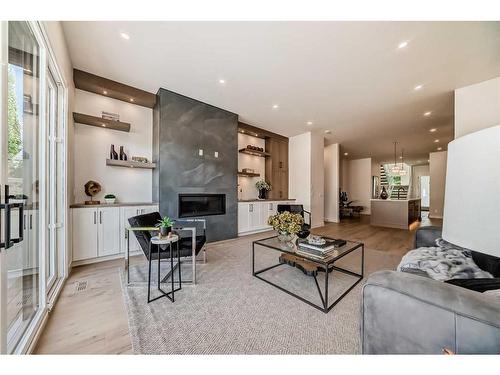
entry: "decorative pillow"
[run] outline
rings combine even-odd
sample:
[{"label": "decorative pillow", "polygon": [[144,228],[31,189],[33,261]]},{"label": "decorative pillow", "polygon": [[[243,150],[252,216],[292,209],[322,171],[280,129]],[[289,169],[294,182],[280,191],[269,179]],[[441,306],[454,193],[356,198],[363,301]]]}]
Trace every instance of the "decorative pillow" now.
[{"label": "decorative pillow", "polygon": [[474,279],[453,279],[445,281],[447,283],[458,286],[468,289],[483,293],[484,292],[494,290],[500,290],[500,278],[476,278]]},{"label": "decorative pillow", "polygon": [[453,279],[493,278],[491,274],[480,269],[473,261],[470,251],[446,247],[445,248],[437,247],[424,247],[409,251],[402,259],[397,268],[398,271],[415,273],[417,270],[425,272],[430,278],[441,281]]}]

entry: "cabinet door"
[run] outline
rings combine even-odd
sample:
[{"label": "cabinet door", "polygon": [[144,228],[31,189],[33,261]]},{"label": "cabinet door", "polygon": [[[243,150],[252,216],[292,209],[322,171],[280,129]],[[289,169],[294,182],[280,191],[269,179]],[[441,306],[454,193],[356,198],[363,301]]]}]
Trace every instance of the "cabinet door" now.
[{"label": "cabinet door", "polygon": [[265,228],[272,228],[268,224],[267,222],[269,217],[275,214],[276,212],[276,206],[275,202],[263,202],[262,205],[260,215],[261,213],[261,217],[262,227]]},{"label": "cabinet door", "polygon": [[241,233],[249,231],[249,203],[238,203],[238,233]]},{"label": "cabinet door", "polygon": [[130,235],[130,244],[129,242],[130,249],[130,253],[140,251],[140,246],[136,238],[134,233],[126,230],[126,228],[130,226],[128,219],[131,217],[139,215],[138,211],[140,211],[139,207],[133,206],[131,207],[123,207],[122,210],[123,214],[122,215],[122,224],[120,230],[120,234],[122,241],[121,252],[125,253],[127,249],[127,240],[126,236]]},{"label": "cabinet door", "polygon": [[119,208],[115,207],[104,207],[98,209],[98,256],[104,256],[118,254],[120,250],[120,233]]},{"label": "cabinet door", "polygon": [[262,204],[259,202],[249,203],[249,224],[250,230],[256,230],[261,229],[263,225],[262,226],[261,212]]},{"label": "cabinet door", "polygon": [[88,259],[98,257],[97,227],[97,209],[83,208],[74,208],[72,211],[73,249],[73,261]]}]

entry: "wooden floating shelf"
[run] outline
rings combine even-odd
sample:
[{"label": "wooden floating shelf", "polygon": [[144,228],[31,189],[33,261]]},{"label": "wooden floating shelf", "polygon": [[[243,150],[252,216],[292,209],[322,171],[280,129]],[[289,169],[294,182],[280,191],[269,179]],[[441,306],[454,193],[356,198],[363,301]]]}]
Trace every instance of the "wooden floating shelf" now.
[{"label": "wooden floating shelf", "polygon": [[109,129],[127,132],[131,131],[130,130],[130,123],[127,123],[105,119],[89,115],[73,112],[73,118],[76,123]]},{"label": "wooden floating shelf", "polygon": [[140,162],[129,160],[124,160],[106,159],[106,165],[109,166],[123,167],[132,168],[153,169],[156,168],[156,163],[148,163]]},{"label": "wooden floating shelf", "polygon": [[238,176],[243,177],[260,177],[260,174],[256,173],[254,173],[238,171],[237,174]]},{"label": "wooden floating shelf", "polygon": [[109,97],[132,104],[143,106],[149,108],[154,108],[156,101],[156,95],[152,93],[130,86],[80,70],[74,69],[73,74],[73,78],[75,86],[78,89]]},{"label": "wooden floating shelf", "polygon": [[271,154],[266,152],[263,152],[246,148],[244,148],[239,150],[240,153],[243,153],[255,156],[263,157],[267,157],[271,156]]}]

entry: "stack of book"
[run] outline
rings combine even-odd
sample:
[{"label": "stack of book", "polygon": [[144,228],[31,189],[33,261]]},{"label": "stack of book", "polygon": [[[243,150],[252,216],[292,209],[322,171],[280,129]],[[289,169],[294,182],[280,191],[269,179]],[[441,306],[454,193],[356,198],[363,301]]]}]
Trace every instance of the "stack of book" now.
[{"label": "stack of book", "polygon": [[296,252],[302,255],[323,260],[332,256],[335,256],[338,248],[346,244],[346,241],[342,240],[326,239],[324,244],[312,244],[307,241],[307,239],[299,239]]}]

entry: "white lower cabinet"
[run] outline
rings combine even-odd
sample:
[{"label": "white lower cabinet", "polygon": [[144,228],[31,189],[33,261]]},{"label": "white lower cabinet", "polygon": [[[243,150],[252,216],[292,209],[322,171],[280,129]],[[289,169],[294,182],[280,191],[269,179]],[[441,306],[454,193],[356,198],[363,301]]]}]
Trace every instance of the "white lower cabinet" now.
[{"label": "white lower cabinet", "polygon": [[[126,227],[129,226],[128,218],[147,213],[158,211],[158,205],[145,205],[143,206],[97,207],[72,208],[73,255],[73,261],[99,261],[100,258],[109,259],[108,257],[125,253],[127,244],[126,234],[127,235]],[[140,248],[135,236],[131,235],[130,242],[130,253],[137,252]]]},{"label": "white lower cabinet", "polygon": [[253,202],[238,202],[238,235],[254,233],[256,232],[269,230],[272,228],[267,223],[268,217],[277,213],[277,204],[289,204],[294,202],[284,201],[257,201]]},{"label": "white lower cabinet", "polygon": [[72,245],[73,253],[73,261],[83,260],[98,257],[98,242],[97,235],[98,237],[97,224],[97,209],[83,208],[72,209],[72,216],[73,246]]}]

